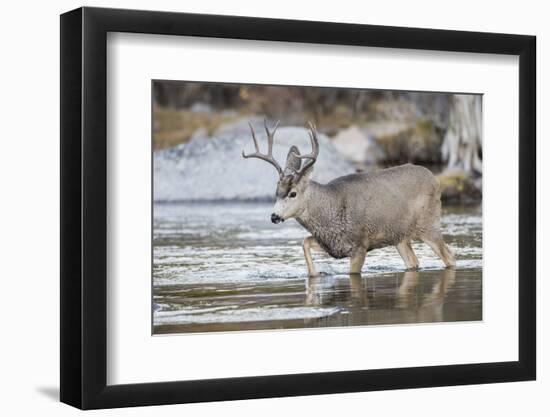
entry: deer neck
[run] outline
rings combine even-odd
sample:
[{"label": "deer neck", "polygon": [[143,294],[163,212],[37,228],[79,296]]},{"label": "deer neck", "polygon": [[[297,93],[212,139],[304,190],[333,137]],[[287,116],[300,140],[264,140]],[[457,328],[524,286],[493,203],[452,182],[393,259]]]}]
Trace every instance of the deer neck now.
[{"label": "deer neck", "polygon": [[308,194],[304,210],[296,219],[303,227],[309,231],[324,250],[332,256],[336,258],[341,258],[350,256],[354,248],[354,244],[352,234],[353,225],[349,218],[349,214],[345,205],[335,192],[328,187],[317,183],[311,182],[308,188]]},{"label": "deer neck", "polygon": [[324,234],[328,233],[333,223],[331,217],[337,214],[338,208],[336,199],[332,192],[325,186],[310,180],[307,188],[304,208],[296,219],[297,221],[315,237],[322,240]]}]

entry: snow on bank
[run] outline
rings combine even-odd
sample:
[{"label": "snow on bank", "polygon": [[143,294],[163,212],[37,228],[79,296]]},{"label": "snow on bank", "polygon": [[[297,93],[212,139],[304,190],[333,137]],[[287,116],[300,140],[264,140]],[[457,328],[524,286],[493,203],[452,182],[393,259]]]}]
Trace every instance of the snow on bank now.
[{"label": "snow on bank", "polygon": [[[263,161],[254,159],[244,159],[241,155],[243,148],[247,153],[255,151],[250,133],[240,128],[223,130],[211,137],[195,137],[188,143],[154,153],[154,201],[229,200],[273,199],[278,174],[272,166]],[[354,168],[335,148],[325,135],[319,134],[320,153],[314,171],[313,179],[322,183],[327,182],[339,176],[354,172]],[[283,167],[289,147],[296,144],[302,153],[309,153],[311,148],[307,129],[295,127],[280,127],[275,136],[273,152],[276,159]],[[257,126],[256,131],[261,151],[266,153],[267,145],[265,132],[262,127]]]}]

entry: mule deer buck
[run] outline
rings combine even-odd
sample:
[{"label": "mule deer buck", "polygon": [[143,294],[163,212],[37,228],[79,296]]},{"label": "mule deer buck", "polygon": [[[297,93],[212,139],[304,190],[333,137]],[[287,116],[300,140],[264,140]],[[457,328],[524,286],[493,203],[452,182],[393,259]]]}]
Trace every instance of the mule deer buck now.
[{"label": "mule deer buck", "polygon": [[444,241],[440,229],[440,217],[441,207],[439,182],[429,170],[423,167],[408,164],[367,173],[357,173],[337,178],[326,184],[320,184],[310,179],[319,153],[319,145],[316,128],[311,122],[309,133],[312,149],[311,153],[301,154],[295,145],[289,149],[284,170],[275,159],[272,154],[274,135],[279,123],[271,131],[264,121],[268,146],[267,154],[261,153],[253,127],[249,124],[256,152],[249,154],[242,153],[243,158],[256,158],[264,160],[274,166],[279,175],[276,191],[276,202],[270,219],[274,224],[293,218],[312,234],[302,242],[309,276],[317,276],[312,260],[311,249],[323,250],[335,258],[350,258],[350,274],[360,274],[368,251],[394,244],[408,269],[418,269],[419,263],[411,245],[411,240],[421,240],[429,245],[447,267],[455,267],[454,256]]}]

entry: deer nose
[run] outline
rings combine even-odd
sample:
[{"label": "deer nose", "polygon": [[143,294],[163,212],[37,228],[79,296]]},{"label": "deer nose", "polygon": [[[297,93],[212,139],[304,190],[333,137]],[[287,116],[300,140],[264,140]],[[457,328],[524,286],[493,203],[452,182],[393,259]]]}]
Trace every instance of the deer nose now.
[{"label": "deer nose", "polygon": [[274,213],[271,214],[271,219],[272,223],[277,224],[284,220],[281,217]]}]

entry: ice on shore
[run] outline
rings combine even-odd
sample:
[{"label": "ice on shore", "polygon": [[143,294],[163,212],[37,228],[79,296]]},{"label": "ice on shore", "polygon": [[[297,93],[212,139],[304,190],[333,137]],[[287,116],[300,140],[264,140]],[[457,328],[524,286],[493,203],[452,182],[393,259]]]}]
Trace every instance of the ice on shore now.
[{"label": "ice on shore", "polygon": [[[244,159],[241,154],[244,149],[246,153],[254,152],[254,147],[250,132],[238,125],[238,128],[221,130],[211,137],[197,136],[188,143],[154,153],[154,201],[195,201],[238,200],[264,200],[273,198],[277,180],[276,170],[266,162],[256,159]],[[319,134],[320,153],[314,170],[313,179],[320,182],[325,183],[342,175],[353,173],[354,168],[335,148],[325,135]],[[280,127],[275,136],[273,151],[275,157],[283,167],[290,146],[295,145],[299,147],[301,153],[310,153],[311,147],[307,129],[295,127]],[[262,125],[255,127],[261,151],[267,152],[266,135]]]}]

